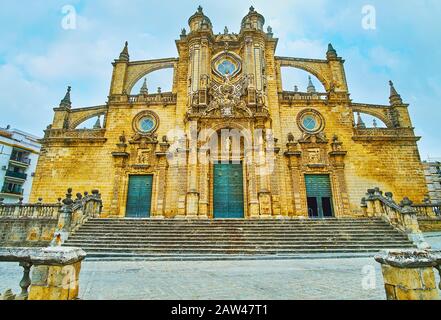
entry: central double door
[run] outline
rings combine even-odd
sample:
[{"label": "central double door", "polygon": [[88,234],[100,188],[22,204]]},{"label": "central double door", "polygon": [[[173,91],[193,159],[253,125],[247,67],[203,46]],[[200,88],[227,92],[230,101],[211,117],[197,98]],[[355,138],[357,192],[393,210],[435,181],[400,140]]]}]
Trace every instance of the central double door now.
[{"label": "central double door", "polygon": [[213,199],[214,219],[240,219],[244,218],[244,205],[243,170],[242,164],[236,164],[232,163],[224,164],[220,163],[218,164],[214,164],[214,182]]}]

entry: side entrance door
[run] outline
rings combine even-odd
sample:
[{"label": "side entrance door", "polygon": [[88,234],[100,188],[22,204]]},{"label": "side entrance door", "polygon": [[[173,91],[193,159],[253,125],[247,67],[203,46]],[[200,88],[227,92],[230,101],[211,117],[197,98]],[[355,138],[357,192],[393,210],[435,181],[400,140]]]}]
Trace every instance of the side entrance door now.
[{"label": "side entrance door", "polygon": [[243,182],[243,169],[242,164],[215,164],[214,167],[214,218],[221,219],[240,219],[244,218],[244,205]]},{"label": "side entrance door", "polygon": [[131,218],[150,218],[151,205],[152,189],[153,175],[141,175],[139,176],[130,176],[129,179],[128,195],[126,209],[126,217]]},{"label": "side entrance door", "polygon": [[330,218],[334,216],[333,207],[332,191],[331,186],[330,179],[329,175],[305,175],[305,179],[307,195],[308,210],[308,214],[310,218]]}]

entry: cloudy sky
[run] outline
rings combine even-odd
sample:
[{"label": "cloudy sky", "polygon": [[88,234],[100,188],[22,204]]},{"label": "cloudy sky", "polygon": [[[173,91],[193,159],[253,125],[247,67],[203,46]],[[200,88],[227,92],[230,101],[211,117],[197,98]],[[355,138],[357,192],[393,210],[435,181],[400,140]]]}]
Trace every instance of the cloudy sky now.
[{"label": "cloudy sky", "polygon": [[[424,137],[419,144],[422,157],[441,157],[441,58],[441,0],[365,0],[256,0],[252,1],[222,0],[179,1],[161,0],[81,0],[11,1],[1,0],[0,21],[0,128],[9,125],[41,136],[44,128],[52,121],[53,109],[63,96],[67,85],[72,85],[72,98],[75,108],[104,104],[107,98],[112,70],[111,62],[118,56],[125,40],[129,41],[131,60],[138,60],[177,56],[174,40],[178,38],[182,27],[187,27],[187,21],[200,3],[213,23],[215,32],[221,32],[226,25],[232,32],[239,32],[241,20],[251,4],[266,17],[267,25],[271,25],[279,43],[277,55],[313,58],[324,58],[328,42],[332,42],[337,51],[346,61],[345,66],[352,99],[357,102],[387,104],[389,95],[388,80],[393,80],[404,101],[410,104],[410,110],[418,135]],[[148,81],[151,92],[160,86],[167,90],[170,86],[170,71],[150,75]],[[297,84],[302,90],[306,85],[306,74],[289,72],[284,77],[284,88],[290,89]],[[363,29],[363,9],[367,4],[376,9],[376,29]],[[66,5],[75,7],[77,15],[75,30],[63,29],[64,9]]]}]

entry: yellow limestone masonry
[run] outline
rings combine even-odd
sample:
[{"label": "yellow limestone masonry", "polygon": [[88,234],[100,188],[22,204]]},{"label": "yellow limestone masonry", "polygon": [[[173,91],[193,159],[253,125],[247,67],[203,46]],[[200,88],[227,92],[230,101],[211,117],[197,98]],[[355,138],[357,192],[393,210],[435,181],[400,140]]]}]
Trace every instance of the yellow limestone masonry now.
[{"label": "yellow limestone masonry", "polygon": [[[53,122],[46,130],[33,187],[31,202],[41,197],[47,202],[55,201],[69,186],[77,193],[99,188],[103,201],[103,217],[125,217],[131,176],[153,175],[150,216],[156,218],[188,217],[193,218],[214,218],[215,177],[213,163],[203,163],[200,157],[194,165],[188,161],[195,153],[202,152],[206,141],[198,141],[197,149],[190,148],[189,133],[192,125],[200,131],[209,129],[220,135],[222,129],[248,130],[267,156],[265,161],[274,161],[274,169],[269,176],[260,175],[260,165],[251,155],[253,151],[242,144],[238,159],[243,165],[243,196],[244,218],[299,217],[314,214],[314,204],[336,217],[361,215],[360,202],[368,189],[377,187],[393,193],[397,201],[407,196],[415,202],[421,202],[428,192],[414,132],[407,108],[391,82],[390,102],[384,105],[357,103],[350,101],[343,60],[331,45],[323,59],[310,59],[275,56],[278,39],[274,38],[271,28],[264,29],[265,18],[252,7],[242,21],[240,33],[214,33],[209,19],[200,8],[189,20],[190,30],[184,30],[176,42],[178,57],[143,61],[131,61],[127,44],[114,64],[108,101],[104,105],[82,108],[71,108],[70,91],[55,110]],[[307,92],[283,91],[281,69],[286,67],[298,68],[309,72],[323,84],[326,92]],[[132,92],[133,86],[148,74],[164,68],[174,68],[173,92]],[[328,176],[332,193],[330,209],[315,200],[320,199],[307,194],[305,175]],[[384,122],[388,128],[368,128],[358,118],[358,113],[373,115]],[[87,130],[77,128],[83,121],[100,115],[104,120],[103,126]],[[255,129],[272,130],[274,141],[255,139]],[[170,153],[187,163],[183,164],[168,160]],[[142,129],[142,120],[153,126]],[[185,139],[178,131],[188,133]],[[213,153],[205,153],[209,160]]]}]

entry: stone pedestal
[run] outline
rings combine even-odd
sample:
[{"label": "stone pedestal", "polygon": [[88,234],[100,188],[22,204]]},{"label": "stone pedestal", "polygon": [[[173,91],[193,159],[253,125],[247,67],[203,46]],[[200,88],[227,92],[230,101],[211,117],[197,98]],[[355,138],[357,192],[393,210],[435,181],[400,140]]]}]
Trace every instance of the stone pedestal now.
[{"label": "stone pedestal", "polygon": [[386,251],[375,257],[376,261],[382,264],[382,270],[386,294],[388,300],[439,300],[440,297],[435,279],[434,269],[441,264],[441,252],[434,252],[423,250],[405,250],[401,251]]}]

